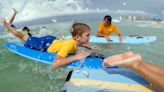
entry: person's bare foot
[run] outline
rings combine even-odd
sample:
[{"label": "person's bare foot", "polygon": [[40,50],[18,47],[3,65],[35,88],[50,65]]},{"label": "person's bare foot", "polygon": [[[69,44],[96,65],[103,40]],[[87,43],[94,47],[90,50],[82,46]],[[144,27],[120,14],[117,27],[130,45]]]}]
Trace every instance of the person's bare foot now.
[{"label": "person's bare foot", "polygon": [[128,68],[137,68],[140,63],[142,60],[141,56],[138,54],[136,54],[130,51],[124,53],[111,56],[105,59],[104,60],[103,64],[106,66],[122,66]]},{"label": "person's bare foot", "polygon": [[5,18],[1,18],[0,21],[2,23],[5,25],[7,23]]},{"label": "person's bare foot", "polygon": [[15,8],[14,7],[13,10],[16,14],[17,12]]},{"label": "person's bare foot", "polygon": [[133,55],[129,57],[129,58],[125,60],[126,64],[125,66],[126,68],[130,68],[137,69],[140,65],[142,63],[142,59],[141,55],[137,54],[133,54]]}]

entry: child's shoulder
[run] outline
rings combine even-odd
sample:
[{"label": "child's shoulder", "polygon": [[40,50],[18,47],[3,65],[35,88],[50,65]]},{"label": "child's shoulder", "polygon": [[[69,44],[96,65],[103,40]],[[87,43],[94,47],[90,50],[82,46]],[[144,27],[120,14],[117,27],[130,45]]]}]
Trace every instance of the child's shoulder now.
[{"label": "child's shoulder", "polygon": [[67,39],[69,40],[65,40],[64,39],[63,44],[67,45],[71,45],[76,43],[77,42],[73,39]]}]

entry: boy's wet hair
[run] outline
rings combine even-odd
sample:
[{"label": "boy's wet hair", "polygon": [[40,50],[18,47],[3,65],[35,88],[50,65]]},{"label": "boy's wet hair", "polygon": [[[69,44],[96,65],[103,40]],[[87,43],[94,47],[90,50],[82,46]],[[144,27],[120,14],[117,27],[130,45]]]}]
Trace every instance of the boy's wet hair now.
[{"label": "boy's wet hair", "polygon": [[25,28],[24,26],[22,30],[24,31],[27,30],[28,33],[30,30],[26,25]]},{"label": "boy's wet hair", "polygon": [[82,36],[82,34],[86,31],[90,31],[90,28],[87,24],[83,23],[76,23],[78,22],[72,24],[71,32],[73,38],[74,37],[77,35]]},{"label": "boy's wet hair", "polygon": [[109,23],[110,22],[112,21],[112,17],[110,15],[106,15],[105,17],[104,15],[104,20],[107,19]]}]

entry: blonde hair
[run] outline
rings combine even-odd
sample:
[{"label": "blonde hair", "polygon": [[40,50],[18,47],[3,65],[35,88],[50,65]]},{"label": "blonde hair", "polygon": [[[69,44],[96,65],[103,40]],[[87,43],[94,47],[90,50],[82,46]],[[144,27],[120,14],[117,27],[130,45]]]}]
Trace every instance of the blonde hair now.
[{"label": "blonde hair", "polygon": [[77,23],[73,23],[71,29],[72,38],[73,37],[78,36],[76,35],[82,36],[83,33],[87,31],[90,31],[90,28],[87,24],[83,23],[79,23],[75,22]]}]

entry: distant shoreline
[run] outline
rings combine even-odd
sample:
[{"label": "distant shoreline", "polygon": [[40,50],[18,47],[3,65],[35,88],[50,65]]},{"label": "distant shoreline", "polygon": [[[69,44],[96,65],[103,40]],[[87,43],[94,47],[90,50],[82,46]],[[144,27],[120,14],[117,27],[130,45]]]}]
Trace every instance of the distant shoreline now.
[{"label": "distant shoreline", "polygon": [[[70,21],[74,21],[87,20],[99,20],[101,21],[103,19],[104,15],[110,15],[112,14],[102,13],[87,13],[83,14],[79,14],[67,15],[53,16],[41,18],[29,20],[30,21],[24,21],[12,23],[18,28],[20,28],[24,26],[38,25],[43,24],[54,23],[56,23],[52,21],[53,19],[57,21],[56,22]],[[137,19],[133,21],[151,21],[156,22],[150,19]],[[0,25],[0,30],[4,30],[4,27]],[[131,19],[126,19],[126,16],[123,16],[125,17],[121,20],[129,20]],[[111,16],[114,18],[120,17],[118,16]],[[162,24],[164,21],[162,20],[161,20]]]}]

